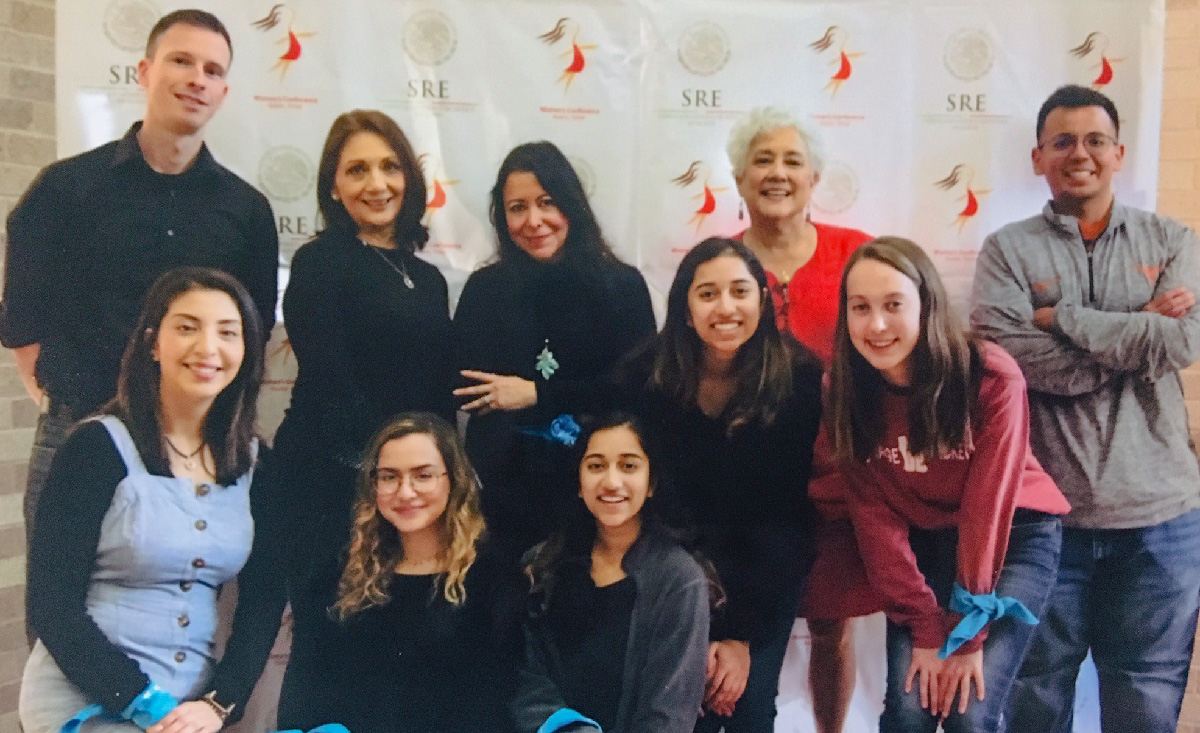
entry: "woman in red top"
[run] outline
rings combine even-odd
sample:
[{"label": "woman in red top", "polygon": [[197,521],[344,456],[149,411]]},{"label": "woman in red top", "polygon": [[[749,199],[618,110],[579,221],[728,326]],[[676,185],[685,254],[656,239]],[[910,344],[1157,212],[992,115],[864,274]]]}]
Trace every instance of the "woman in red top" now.
[{"label": "woman in red top", "polygon": [[941,717],[945,732],[1000,730],[1010,691],[1054,582],[1061,540],[1061,516],[1070,506],[1031,453],[1025,380],[1014,360],[997,345],[975,341],[961,330],[933,264],[918,245],[901,238],[883,237],[862,246],[850,258],[843,276],[828,406],[828,435],[833,457],[839,462],[860,552],[871,584],[885,597],[888,617],[888,685],[880,731],[934,731]]},{"label": "woman in red top", "polygon": [[[872,238],[861,231],[813,222],[808,215],[810,199],[824,166],[820,142],[789,112],[772,106],[752,109],[732,127],[727,150],[751,226],[739,236],[765,267],[779,331],[791,333],[829,366],[838,306],[838,289],[845,263],[853,250]],[[806,618],[812,638],[810,668],[822,672],[810,677],[817,733],[841,733],[855,687],[855,655],[851,619],[881,610],[880,601],[865,580],[838,480],[828,481],[821,476],[834,468],[815,463],[808,493],[820,510],[816,560],[801,605],[800,615]]]}]

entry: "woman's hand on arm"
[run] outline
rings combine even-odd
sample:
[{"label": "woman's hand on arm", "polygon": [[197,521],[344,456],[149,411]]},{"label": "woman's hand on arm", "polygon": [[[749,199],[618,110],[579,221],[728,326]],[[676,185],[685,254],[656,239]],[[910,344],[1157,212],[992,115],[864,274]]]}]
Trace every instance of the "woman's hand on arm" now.
[{"label": "woman's hand on arm", "polygon": [[751,661],[748,642],[733,640],[723,640],[710,643],[704,706],[716,714],[723,716],[732,715],[737,702],[744,692],[747,684]]},{"label": "woman's hand on arm", "polygon": [[464,405],[460,409],[485,414],[493,410],[519,410],[534,406],[537,402],[537,389],[533,381],[514,376],[507,376],[486,372],[467,369],[460,372],[462,376],[480,381],[479,384],[454,389],[453,395],[461,397],[477,397]]},{"label": "woman's hand on arm", "polygon": [[216,733],[223,727],[224,722],[212,707],[202,700],[181,703],[157,723],[146,729],[146,733]]},{"label": "woman's hand on arm", "polygon": [[983,650],[981,648],[973,652],[962,654],[953,654],[943,661],[938,683],[941,694],[935,713],[944,718],[953,710],[955,694],[959,693],[959,701],[957,709],[960,715],[966,713],[970,697],[971,682],[974,681],[978,700],[985,699],[985,688],[983,670]]},{"label": "woman's hand on arm", "polygon": [[910,693],[915,679],[919,689],[921,707],[936,713],[941,702],[939,680],[939,675],[942,669],[944,662],[938,658],[938,649],[914,647],[910,666],[905,679],[905,693]]}]

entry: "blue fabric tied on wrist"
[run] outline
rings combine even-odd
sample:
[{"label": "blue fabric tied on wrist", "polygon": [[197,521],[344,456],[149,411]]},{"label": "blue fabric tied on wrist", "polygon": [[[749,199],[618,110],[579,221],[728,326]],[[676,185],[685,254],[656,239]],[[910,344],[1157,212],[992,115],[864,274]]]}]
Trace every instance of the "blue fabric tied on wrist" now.
[{"label": "blue fabric tied on wrist", "polygon": [[1022,602],[1013,597],[998,597],[994,592],[986,594],[971,594],[959,584],[954,583],[950,605],[951,610],[964,615],[963,619],[953,628],[938,655],[941,660],[947,658],[966,642],[974,638],[988,623],[1006,616],[1012,616],[1017,620],[1030,625],[1038,625],[1038,619]]},{"label": "blue fabric tied on wrist", "polygon": [[[151,682],[121,713],[120,717],[133,723],[143,730],[158,722],[175,708],[179,703],[175,698]],[[64,724],[58,733],[76,733],[87,720],[102,716],[112,718],[100,704],[93,704],[84,708]]]},{"label": "blue fabric tied on wrist", "polygon": [[581,428],[571,414],[561,414],[551,422],[548,428],[524,430],[526,434],[541,437],[549,441],[558,443],[567,447],[573,446],[581,433]]},{"label": "blue fabric tied on wrist", "polygon": [[548,718],[539,728],[537,733],[554,733],[574,724],[583,724],[593,726],[598,730],[602,730],[601,726],[595,721],[572,709],[563,707],[559,709]]}]

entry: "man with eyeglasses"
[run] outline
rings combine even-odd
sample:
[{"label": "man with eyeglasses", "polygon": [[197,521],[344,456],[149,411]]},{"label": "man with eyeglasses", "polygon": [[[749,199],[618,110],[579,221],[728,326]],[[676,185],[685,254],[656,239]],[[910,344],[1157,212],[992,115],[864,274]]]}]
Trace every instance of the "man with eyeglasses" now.
[{"label": "man with eyeglasses", "polygon": [[1115,202],[1112,180],[1124,163],[1117,109],[1104,94],[1078,86],[1062,86],[1047,99],[1038,114],[1033,170],[1045,178],[1053,196],[1040,215],[1007,225],[987,238],[976,265],[972,326],[1007,349],[1022,365],[1029,391],[1031,440],[1036,456],[1070,501],[1056,583],[1011,698],[1008,729],[1025,733],[1071,731],[1076,673],[1090,649],[1099,673],[1102,728],[1108,733],[1174,733],[1184,692],[1200,603],[1200,474],[1190,443],[1180,371],[1200,357],[1200,309],[1193,308],[1200,281],[1200,248],[1194,231],[1170,219]]}]

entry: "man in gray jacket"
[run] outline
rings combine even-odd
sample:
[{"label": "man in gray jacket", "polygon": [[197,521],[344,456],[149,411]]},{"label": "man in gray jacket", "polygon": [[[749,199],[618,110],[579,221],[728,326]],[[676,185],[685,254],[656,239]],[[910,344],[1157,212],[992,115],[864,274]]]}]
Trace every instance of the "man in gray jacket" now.
[{"label": "man in gray jacket", "polygon": [[1102,726],[1106,733],[1174,733],[1185,687],[1200,603],[1200,473],[1191,447],[1180,372],[1200,356],[1200,309],[1193,307],[1200,282],[1200,246],[1193,231],[1170,219],[1115,203],[1112,181],[1124,162],[1116,107],[1105,95],[1080,86],[1062,86],[1047,99],[1038,114],[1033,170],[1045,178],[1053,196],[1040,215],[1007,225],[987,238],[979,255],[974,285],[973,328],[1009,351],[1021,365],[1028,383],[1033,451],[1070,501],[1056,586],[1012,694],[1009,729],[1023,733],[1071,731],[1075,678],[1086,653],[1091,650],[1099,673]]}]

